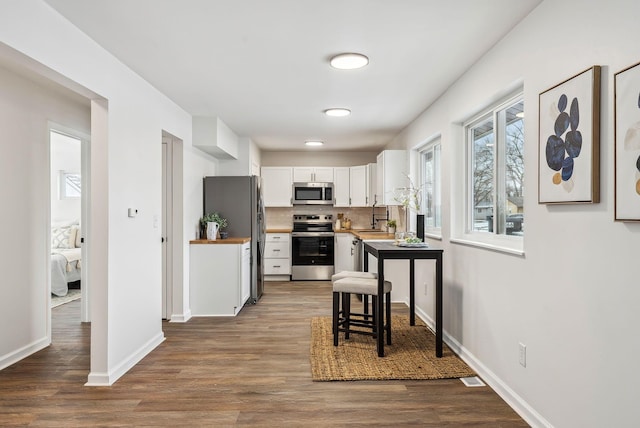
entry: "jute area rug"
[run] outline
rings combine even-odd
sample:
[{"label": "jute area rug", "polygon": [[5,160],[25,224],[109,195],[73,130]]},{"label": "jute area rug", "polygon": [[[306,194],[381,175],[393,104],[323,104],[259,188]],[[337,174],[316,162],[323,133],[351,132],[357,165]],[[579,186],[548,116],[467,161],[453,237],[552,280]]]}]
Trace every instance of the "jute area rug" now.
[{"label": "jute area rug", "polygon": [[392,345],[385,345],[385,355],[382,359],[377,356],[375,340],[372,336],[351,333],[349,341],[344,339],[344,334],[340,333],[339,346],[333,347],[332,322],[330,317],[314,317],[311,321],[311,341],[310,354],[312,377],[313,381],[395,380],[412,380],[439,379],[467,377],[477,375],[444,344],[443,349],[443,358],[435,358],[435,335],[417,318],[415,326],[410,326],[408,316],[393,315],[392,320]]}]

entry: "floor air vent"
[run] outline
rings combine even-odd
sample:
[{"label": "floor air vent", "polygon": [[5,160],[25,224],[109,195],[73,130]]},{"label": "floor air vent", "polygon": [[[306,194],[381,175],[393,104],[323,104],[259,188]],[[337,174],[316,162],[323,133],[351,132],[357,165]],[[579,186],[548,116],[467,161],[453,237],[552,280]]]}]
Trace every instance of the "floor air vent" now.
[{"label": "floor air vent", "polygon": [[486,385],[479,377],[475,376],[476,377],[470,377],[460,378],[461,381],[468,387],[477,387],[486,386]]}]

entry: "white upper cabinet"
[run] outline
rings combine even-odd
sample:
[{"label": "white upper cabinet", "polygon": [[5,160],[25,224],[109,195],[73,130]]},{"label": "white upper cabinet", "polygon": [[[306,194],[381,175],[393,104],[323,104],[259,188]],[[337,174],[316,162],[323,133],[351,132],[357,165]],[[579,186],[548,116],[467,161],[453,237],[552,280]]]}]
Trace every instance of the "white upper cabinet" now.
[{"label": "white upper cabinet", "polygon": [[350,205],[354,207],[363,207],[368,206],[368,189],[367,168],[366,164],[361,166],[349,167],[350,176],[349,180],[350,184],[349,188],[350,190]]},{"label": "white upper cabinet", "polygon": [[262,187],[262,194],[265,207],[288,207],[292,206],[292,192],[293,176],[291,167],[261,167]]},{"label": "white upper cabinet", "polygon": [[399,202],[394,200],[394,189],[403,188],[408,186],[408,172],[407,163],[408,152],[405,150],[384,150],[377,157],[377,165],[376,169],[378,202],[381,205],[399,205]]},{"label": "white upper cabinet", "polygon": [[335,206],[342,207],[361,207],[372,206],[374,199],[370,197],[370,165],[361,165],[363,166],[345,167],[338,167],[334,168],[334,180]]},{"label": "white upper cabinet", "polygon": [[367,170],[368,198],[368,202],[367,206],[373,206],[377,205],[382,204],[381,197],[377,193],[378,190],[377,185],[377,177],[376,170],[377,172],[377,167],[376,163],[369,163],[367,166]]},{"label": "white upper cabinet", "polygon": [[350,206],[350,167],[335,167],[334,170],[334,189],[335,199],[334,206],[341,207],[346,207]]},{"label": "white upper cabinet", "polygon": [[293,182],[334,182],[334,167],[293,167]]}]

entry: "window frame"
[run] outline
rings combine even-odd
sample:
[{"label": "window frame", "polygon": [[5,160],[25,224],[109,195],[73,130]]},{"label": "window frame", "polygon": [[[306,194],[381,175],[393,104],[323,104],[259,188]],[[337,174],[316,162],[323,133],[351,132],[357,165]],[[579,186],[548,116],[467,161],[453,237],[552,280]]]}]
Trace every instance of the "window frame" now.
[{"label": "window frame", "polygon": [[[425,215],[425,221],[427,220],[427,216],[429,200],[427,197],[426,157],[431,152],[434,164],[432,181],[433,183],[433,196],[431,209],[434,214],[434,226],[429,226],[425,225],[424,231],[426,236],[438,239],[442,239],[442,173],[441,162],[442,146],[441,137],[439,136],[427,142],[418,149],[420,166],[418,171],[422,188],[422,196],[423,205],[421,214]],[[440,207],[435,203],[440,200]]]},{"label": "window frame", "polygon": [[81,198],[82,191],[81,184],[81,176],[80,172],[60,170],[59,173],[59,199],[63,200],[66,199],[77,199]]},{"label": "window frame", "polygon": [[[506,111],[512,106],[520,102],[524,103],[524,92],[522,89],[492,104],[470,119],[462,123],[463,164],[464,172],[463,195],[460,208],[463,210],[459,226],[460,233],[453,238],[452,242],[482,247],[519,255],[524,255],[524,236],[506,234],[505,222],[500,219],[506,218],[507,185],[505,181],[506,175]],[[473,196],[474,189],[473,156],[474,145],[473,132],[474,127],[489,119],[492,121],[494,136],[492,195],[493,223],[493,231],[482,231],[474,229],[474,214],[475,206]]]}]

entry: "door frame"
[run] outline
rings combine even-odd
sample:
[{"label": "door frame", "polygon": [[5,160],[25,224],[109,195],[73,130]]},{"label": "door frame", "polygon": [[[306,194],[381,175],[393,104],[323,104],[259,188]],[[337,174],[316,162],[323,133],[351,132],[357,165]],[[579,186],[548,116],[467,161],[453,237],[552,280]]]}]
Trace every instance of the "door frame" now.
[{"label": "door frame", "polygon": [[185,322],[190,317],[186,314],[184,285],[184,253],[183,178],[183,158],[184,154],[183,141],[179,138],[163,130],[162,135],[162,144],[166,146],[166,156],[163,148],[162,182],[162,236],[163,240],[162,244],[162,318],[174,322]]},{"label": "door frame", "polygon": [[[48,129],[49,140],[48,149],[48,164],[49,178],[52,174],[51,167],[52,156],[51,149],[51,133],[53,132],[71,137],[80,141],[81,154],[80,155],[81,191],[81,210],[80,219],[82,239],[81,250],[81,259],[82,263],[81,274],[81,305],[80,322],[91,322],[90,303],[90,283],[89,279],[90,261],[89,240],[85,239],[90,226],[90,135],[71,127],[52,122],[48,122]],[[50,250],[47,261],[48,283],[47,281],[48,305],[47,315],[48,323],[48,332],[50,338],[51,336],[51,310],[50,306],[51,290],[50,274],[51,268],[51,257]],[[48,231],[47,235],[50,240],[51,234],[51,199],[53,196],[49,190]],[[49,188],[51,190],[51,182]]]}]

